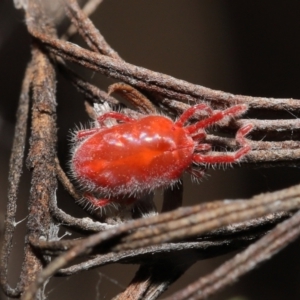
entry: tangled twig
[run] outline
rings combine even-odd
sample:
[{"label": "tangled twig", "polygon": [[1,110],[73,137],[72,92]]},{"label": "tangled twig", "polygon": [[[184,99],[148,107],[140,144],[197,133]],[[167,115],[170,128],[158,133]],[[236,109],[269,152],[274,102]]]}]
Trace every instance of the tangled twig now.
[{"label": "tangled twig", "polygon": [[[217,110],[240,103],[248,105],[253,116],[257,110],[266,113],[277,111],[287,111],[299,116],[300,110],[300,101],[292,99],[277,99],[236,95],[214,90],[133,65],[123,60],[109,45],[87,16],[102,1],[94,0],[88,2],[85,15],[75,0],[65,0],[66,15],[87,44],[90,50],[58,38],[54,25],[43,10],[42,2],[38,0],[28,0],[27,5],[20,5],[25,9],[27,29],[32,36],[32,61],[28,66],[23,82],[18,111],[15,137],[10,164],[8,201],[1,261],[1,284],[6,296],[32,300],[41,292],[40,287],[53,275],[68,276],[97,267],[118,262],[125,263],[140,263],[140,268],[126,290],[117,296],[118,300],[127,299],[129,294],[136,299],[155,299],[173,282],[198,260],[216,256],[251,245],[210,274],[200,279],[173,295],[168,299],[202,299],[217,292],[287,245],[300,234],[299,220],[300,194],[300,185],[276,192],[263,194],[247,199],[214,201],[190,207],[181,207],[183,187],[180,183],[176,190],[165,190],[162,214],[124,222],[121,215],[117,221],[108,223],[100,222],[96,212],[89,218],[76,218],[66,213],[57,206],[56,195],[57,177],[73,198],[78,201],[81,197],[62,169],[56,155],[56,107],[55,68],[65,76],[90,103],[107,103],[116,108],[125,106],[110,94],[116,91],[129,100],[134,110],[128,110],[129,114],[149,114],[161,110],[173,117],[181,113],[197,102],[205,102]],[[243,162],[257,165],[282,163],[298,165],[300,157],[299,142],[300,124],[297,118],[280,120],[256,119],[252,117],[222,122],[207,135],[206,142],[221,151],[236,149],[237,143],[231,137],[234,131],[250,121],[254,126],[252,137],[247,140],[252,149]],[[30,150],[26,162],[32,173],[32,184],[25,241],[24,260],[19,282],[16,288],[11,288],[8,283],[8,262],[11,251],[17,204],[17,194],[24,154],[30,99],[32,99],[31,110],[31,127]],[[69,67],[68,63],[75,63],[119,81],[110,87],[108,94],[83,79]],[[68,226],[81,232],[82,237],[74,240],[59,240],[55,234],[51,234],[51,228],[61,225]],[[143,209],[147,212],[155,211],[149,198]],[[84,261],[67,267],[78,256],[83,256]],[[190,258],[178,266],[177,262],[184,256]],[[69,29],[68,36],[74,34],[74,29]],[[265,136],[265,141],[259,140]],[[130,213],[134,215],[134,208]]]}]

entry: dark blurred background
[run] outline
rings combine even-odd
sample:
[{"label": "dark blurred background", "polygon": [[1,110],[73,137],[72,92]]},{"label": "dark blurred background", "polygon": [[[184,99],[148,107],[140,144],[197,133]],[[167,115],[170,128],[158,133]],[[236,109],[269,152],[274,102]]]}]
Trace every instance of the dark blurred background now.
[{"label": "dark blurred background", "polygon": [[[293,98],[300,99],[300,40],[299,36],[300,22],[300,1],[288,1],[164,0],[141,1],[137,0],[105,0],[97,12],[92,15],[92,19],[111,46],[128,62],[211,88],[238,94],[257,96]],[[0,211],[2,220],[5,209],[7,185],[8,164],[13,135],[17,103],[25,67],[30,58],[30,38],[27,34],[22,11],[16,11],[11,0],[0,0],[0,188]],[[247,168],[210,171],[208,177],[199,184],[191,184],[185,176],[184,205],[190,205],[204,201],[228,198],[248,197],[258,193],[272,191],[293,185],[300,181],[300,170],[293,168],[275,168],[269,169]],[[300,267],[297,259],[300,247],[300,242],[296,241],[272,259],[211,299],[259,300],[272,299],[300,299]],[[48,299],[108,299],[120,292],[129,283],[138,266],[115,265],[105,267],[64,279],[52,279],[47,288]],[[61,159],[67,158],[69,152],[68,131],[81,122],[86,123],[88,119],[84,111],[83,100],[69,83],[59,76],[58,81],[58,119],[59,137],[58,152]],[[168,294],[183,287],[188,283],[209,272],[234,254],[199,262],[169,289]],[[19,272],[22,256],[23,237],[25,230],[25,221],[17,227],[11,266],[10,278],[13,287]],[[26,202],[29,194],[30,174],[24,167],[20,195],[18,221],[26,217]],[[60,188],[58,196],[60,207],[77,217],[83,213]],[[111,81],[91,72],[75,67],[85,78],[105,89]],[[60,13],[53,7],[53,19],[59,18]],[[161,191],[158,191],[156,202],[161,205]],[[81,38],[72,38],[73,42],[83,45]]]}]

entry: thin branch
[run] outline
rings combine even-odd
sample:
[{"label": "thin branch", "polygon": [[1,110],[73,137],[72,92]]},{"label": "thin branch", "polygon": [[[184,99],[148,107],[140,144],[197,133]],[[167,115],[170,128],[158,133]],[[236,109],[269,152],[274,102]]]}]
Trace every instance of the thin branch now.
[{"label": "thin branch", "polygon": [[129,101],[129,103],[136,107],[137,107],[138,111],[143,114],[154,114],[157,112],[155,106],[142,94],[135,89],[128,85],[123,83],[116,83],[114,84],[109,86],[108,92],[109,94],[114,93],[120,94],[124,98]]},{"label": "thin branch", "polygon": [[153,92],[165,97],[182,101],[186,103],[197,103],[201,101],[211,102],[211,106],[218,105],[222,107],[233,105],[239,103],[246,103],[252,108],[276,110],[287,110],[291,112],[300,110],[300,101],[291,99],[278,99],[235,95],[219,91],[212,90],[199,85],[195,85],[182,80],[176,79],[170,76],[152,71],[132,65],[121,60],[116,60],[111,58],[85,49],[71,43],[56,39],[42,33],[29,26],[28,29],[32,35],[43,43],[50,52],[67,60],[71,61],[115,79],[123,81],[133,86],[142,90]]},{"label": "thin branch", "polygon": [[57,207],[57,203],[55,198],[51,204],[50,205],[51,215],[59,222],[63,225],[71,227],[80,231],[84,231],[97,232],[102,231],[115,226],[113,225],[93,221],[92,219],[87,217],[81,219],[73,217],[63,211]]},{"label": "thin branch", "polygon": [[293,119],[288,119],[280,120],[282,119],[270,120],[248,119],[243,120],[245,119],[237,120],[235,123],[236,128],[240,128],[242,126],[246,123],[252,123],[254,126],[254,130],[261,131],[267,133],[270,131],[274,131],[278,133],[282,131],[286,131],[290,132],[299,131],[300,129],[300,120],[297,118]]},{"label": "thin branch", "polygon": [[64,65],[62,61],[58,61],[59,63],[58,67],[62,74],[74,85],[78,92],[80,92],[85,98],[87,100],[91,103],[103,103],[107,102],[109,104],[113,106],[120,105],[119,101],[109,95],[105,92],[101,90],[97,87],[89,83],[83,79],[78,75],[66,66]]},{"label": "thin branch", "polygon": [[108,56],[116,59],[120,59],[118,53],[111,48],[100,33],[98,29],[95,28],[93,24],[90,20],[80,8],[76,0],[66,0],[66,4],[65,6],[67,15],[75,26],[90,48],[95,51]]},{"label": "thin branch", "polygon": [[[85,13],[86,16],[90,16],[97,8],[102,2],[104,0],[88,0],[82,9],[83,13]],[[71,25],[66,32],[61,38],[65,40],[67,40],[71,37],[77,32],[77,28],[72,24]]]},{"label": "thin branch", "polygon": [[29,107],[29,97],[30,85],[32,80],[33,66],[32,62],[28,64],[22,86],[17,113],[17,120],[15,128],[15,132],[12,149],[12,152],[9,165],[8,185],[8,198],[4,228],[4,235],[1,256],[1,264],[0,273],[1,285],[6,295],[10,297],[18,297],[24,288],[19,285],[14,289],[11,288],[8,283],[8,267],[9,259],[12,247],[12,242],[16,223],[17,199],[18,191],[23,164],[27,127]]},{"label": "thin branch", "polygon": [[64,251],[68,250],[73,247],[79,243],[80,243],[81,239],[67,240],[54,240],[48,241],[50,240],[35,239],[32,237],[30,237],[30,242],[33,247],[48,255],[57,255],[57,253],[60,253]]},{"label": "thin branch", "polygon": [[64,187],[73,198],[78,201],[81,199],[81,196],[77,191],[61,167],[59,161],[57,157],[56,156],[55,161],[56,173],[58,178],[63,185]]},{"label": "thin branch", "polygon": [[292,216],[293,216],[293,212],[281,212],[277,213],[271,214],[258,218],[252,219],[251,220],[238,223],[234,223],[224,227],[222,227],[216,230],[211,231],[205,234],[202,238],[206,240],[206,239],[210,240],[214,237],[217,239],[224,238],[225,236],[234,238],[238,236],[236,234],[244,236],[254,231],[255,232],[258,230],[263,231],[267,228],[270,228],[279,223]]},{"label": "thin branch", "polygon": [[[86,271],[101,266],[113,263],[148,263],[154,259],[165,259],[172,252],[182,252],[185,257],[190,251],[195,254],[198,253],[197,259],[205,259],[221,255],[248,245],[257,239],[261,234],[256,235],[247,235],[239,237],[230,238],[213,241],[183,242],[181,243],[169,243],[142,248],[134,250],[128,250],[117,253],[114,252],[105,254],[97,255],[93,258],[80,264],[76,264],[67,268],[59,270],[57,275],[68,276],[84,271]],[[59,250],[63,248],[57,245],[56,249]],[[45,245],[45,250],[50,248]]]}]

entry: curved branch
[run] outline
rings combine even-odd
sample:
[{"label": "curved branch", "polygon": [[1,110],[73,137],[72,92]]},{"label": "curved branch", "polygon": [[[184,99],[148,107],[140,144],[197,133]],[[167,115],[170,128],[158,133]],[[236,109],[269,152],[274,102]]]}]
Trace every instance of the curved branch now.
[{"label": "curved branch", "polygon": [[300,101],[292,99],[280,99],[235,95],[219,91],[209,89],[199,85],[195,85],[179,79],[143,68],[132,65],[121,60],[115,59],[90,51],[68,42],[62,41],[40,32],[31,26],[31,22],[28,22],[28,29],[31,35],[43,43],[50,52],[72,62],[74,62],[88,68],[101,73],[109,77],[123,81],[133,86],[142,90],[149,91],[165,97],[175,99],[187,103],[197,103],[200,101],[212,102],[210,104],[222,107],[233,105],[239,103],[246,103],[252,108],[277,110],[300,111]]}]

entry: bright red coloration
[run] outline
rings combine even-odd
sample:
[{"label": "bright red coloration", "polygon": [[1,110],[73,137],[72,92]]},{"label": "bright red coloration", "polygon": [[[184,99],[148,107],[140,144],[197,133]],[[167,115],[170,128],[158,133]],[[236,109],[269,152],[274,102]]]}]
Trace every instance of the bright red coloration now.
[{"label": "bright red coloration", "polygon": [[[108,199],[97,199],[89,193],[85,195],[95,206],[104,206],[111,202],[130,203],[136,200],[136,197],[157,188],[174,184],[186,170],[199,178],[203,172],[193,169],[192,164],[212,164],[236,162],[250,150],[250,146],[246,142],[244,136],[250,132],[253,126],[249,124],[239,129],[236,135],[236,140],[242,146],[237,152],[222,154],[210,153],[211,148],[210,144],[200,143],[206,136],[204,129],[228,116],[238,116],[248,108],[244,105],[237,105],[222,111],[214,111],[208,106],[204,104],[199,104],[185,111],[175,123],[167,117],[156,115],[145,116],[139,119],[132,119],[122,113],[110,112],[103,114],[97,120],[101,126],[105,126],[105,122],[108,118],[123,122],[111,127],[104,127],[82,130],[77,133],[78,144],[76,146],[71,162],[72,171],[76,179],[93,193],[100,194]],[[199,112],[204,110],[209,116],[191,125],[184,127],[184,124]]]}]

